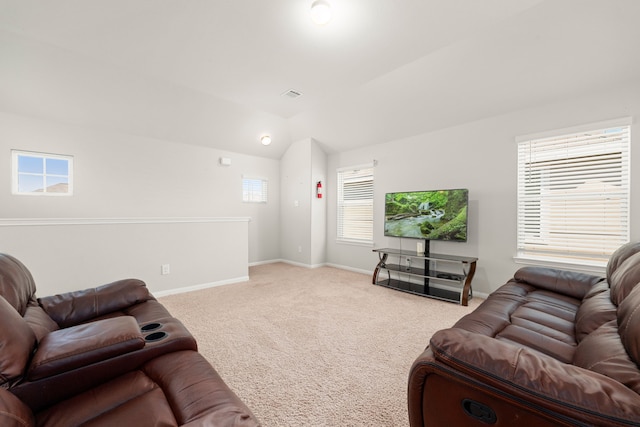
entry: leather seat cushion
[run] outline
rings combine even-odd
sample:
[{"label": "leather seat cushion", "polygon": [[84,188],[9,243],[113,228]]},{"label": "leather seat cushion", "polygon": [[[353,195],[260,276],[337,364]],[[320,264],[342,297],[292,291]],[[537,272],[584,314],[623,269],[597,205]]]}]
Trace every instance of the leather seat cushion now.
[{"label": "leather seat cushion", "polygon": [[569,364],[573,359],[577,343],[575,332],[575,318],[581,303],[580,299],[536,287],[526,283],[520,283],[512,280],[497,290],[473,312],[459,320],[454,327],[492,337],[526,347],[548,355]]},{"label": "leather seat cushion", "polygon": [[36,414],[37,425],[45,425],[49,427],[60,427],[72,425],[103,426],[179,426],[191,423],[195,426],[209,425],[214,426],[257,426],[258,422],[250,411],[228,387],[207,361],[197,352],[188,350],[165,354],[146,363],[138,370],[127,373],[97,387],[52,406]]},{"label": "leather seat cushion", "polygon": [[107,426],[124,425],[141,426],[153,425],[178,426],[177,422],[161,388],[150,378],[141,371],[135,371],[119,377],[90,391],[76,396],[36,415],[38,425],[45,425],[49,427],[59,427],[75,425]]},{"label": "leather seat cushion", "polygon": [[640,393],[640,372],[637,366],[630,358],[621,342],[618,333],[618,326],[615,319],[603,325],[580,342],[576,351],[573,363],[578,366],[600,373],[616,380],[632,389],[637,393]]}]

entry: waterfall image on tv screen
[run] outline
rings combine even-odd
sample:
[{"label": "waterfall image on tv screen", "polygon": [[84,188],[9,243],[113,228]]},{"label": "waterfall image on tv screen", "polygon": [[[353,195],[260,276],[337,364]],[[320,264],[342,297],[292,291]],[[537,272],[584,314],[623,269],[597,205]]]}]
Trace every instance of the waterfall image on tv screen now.
[{"label": "waterfall image on tv screen", "polygon": [[387,193],[385,197],[385,210],[384,233],[387,236],[415,238],[430,240],[467,241],[467,223],[468,193],[467,189],[422,191]]}]

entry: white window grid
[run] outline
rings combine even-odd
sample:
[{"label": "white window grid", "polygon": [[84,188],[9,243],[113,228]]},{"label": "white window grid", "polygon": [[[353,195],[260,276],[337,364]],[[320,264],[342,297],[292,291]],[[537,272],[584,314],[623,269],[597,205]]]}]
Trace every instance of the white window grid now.
[{"label": "white window grid", "polygon": [[[69,196],[73,194],[73,156],[38,152],[33,152],[17,150],[12,150],[12,193],[18,195],[49,196]],[[33,164],[40,163],[39,170],[30,170],[23,166],[27,160]],[[65,165],[66,171],[61,171],[57,168],[53,167],[54,164]]]}]

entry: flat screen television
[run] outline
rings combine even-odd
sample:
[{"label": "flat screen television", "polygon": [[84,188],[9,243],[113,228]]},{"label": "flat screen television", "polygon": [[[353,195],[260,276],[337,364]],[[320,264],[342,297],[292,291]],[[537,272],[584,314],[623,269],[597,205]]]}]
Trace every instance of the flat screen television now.
[{"label": "flat screen television", "polygon": [[387,193],[385,199],[384,236],[412,238],[429,240],[437,240],[463,242],[467,240],[468,189],[455,189],[451,190],[420,191]]}]

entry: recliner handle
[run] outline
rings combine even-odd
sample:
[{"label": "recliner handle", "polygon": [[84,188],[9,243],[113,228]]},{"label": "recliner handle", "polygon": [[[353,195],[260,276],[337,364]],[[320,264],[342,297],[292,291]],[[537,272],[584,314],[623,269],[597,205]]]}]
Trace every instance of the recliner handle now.
[{"label": "recliner handle", "polygon": [[496,424],[497,418],[495,412],[488,406],[482,403],[469,399],[463,399],[461,402],[463,410],[468,416],[476,420],[483,422],[487,424]]}]

